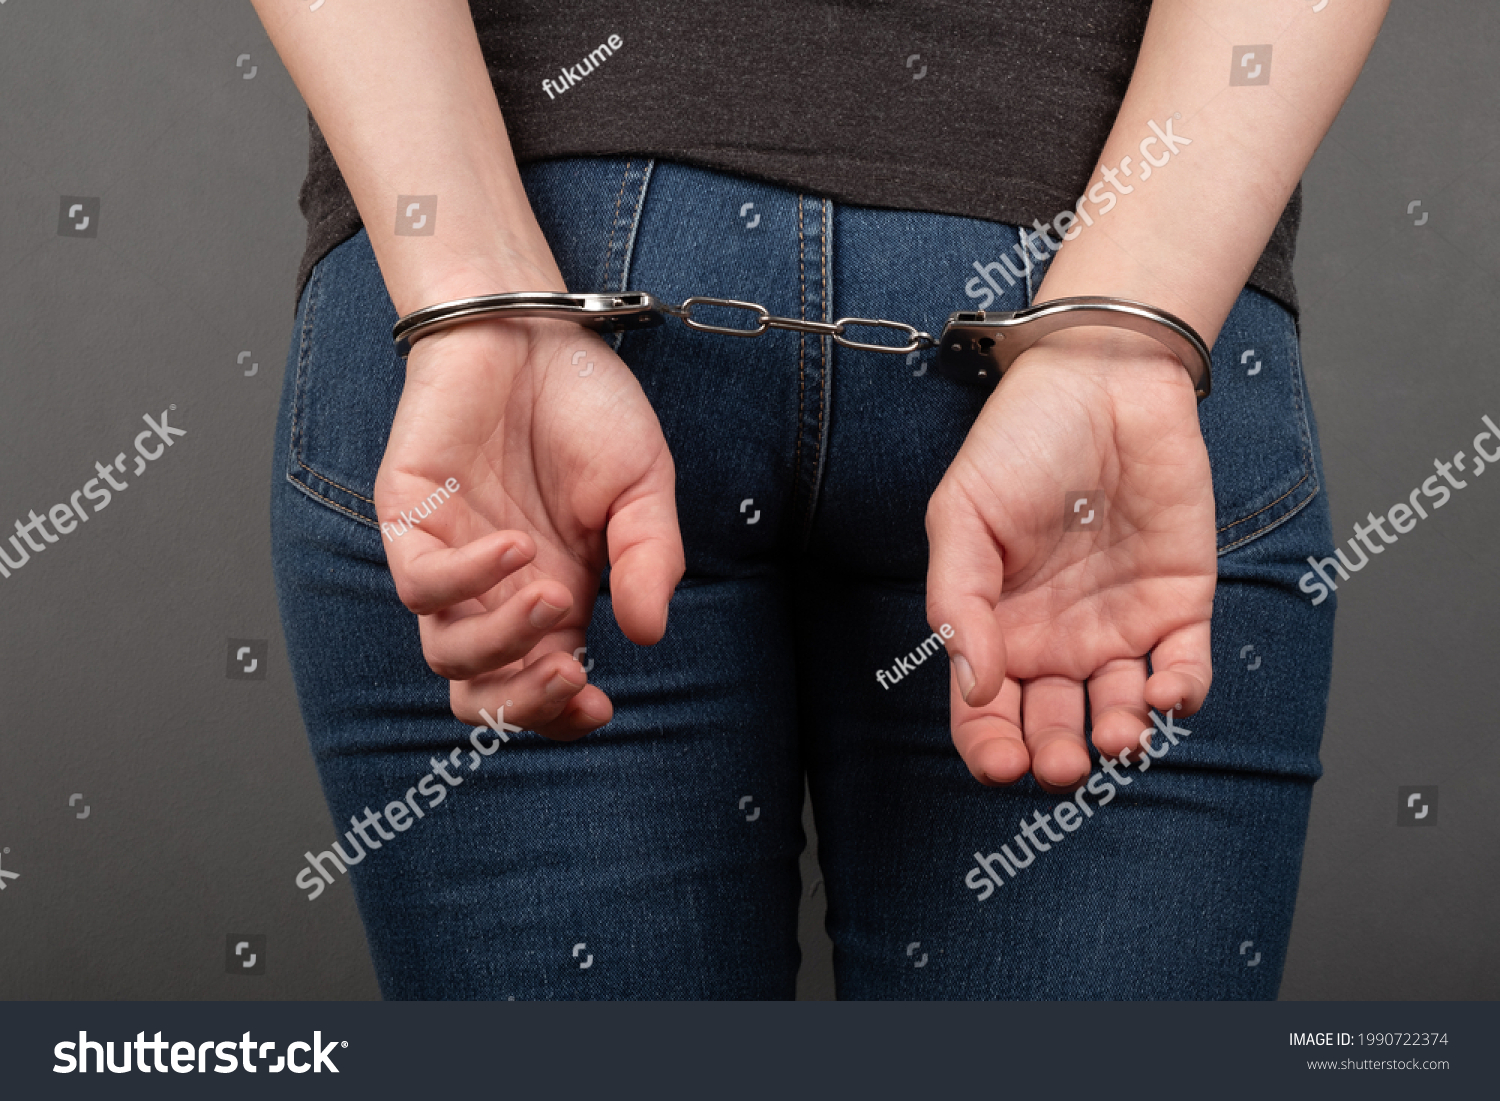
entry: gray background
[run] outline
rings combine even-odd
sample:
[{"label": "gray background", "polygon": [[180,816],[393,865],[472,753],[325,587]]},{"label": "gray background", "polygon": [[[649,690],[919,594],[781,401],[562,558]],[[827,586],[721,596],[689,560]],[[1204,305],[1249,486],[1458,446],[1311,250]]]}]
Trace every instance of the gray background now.
[{"label": "gray background", "polygon": [[[325,844],[331,828],[302,729],[278,621],[269,555],[268,480],[273,423],[292,318],[291,286],[305,231],[294,199],[305,168],[306,128],[301,101],[247,2],[5,0],[0,18],[0,528],[66,499],[166,407],[186,435],[92,519],[0,582],[0,850],[0,868],[20,874],[0,895],[0,998],[369,998],[379,996],[346,880],[311,904],[292,884],[303,850]],[[1500,753],[1489,690],[1499,654],[1494,540],[1500,532],[1500,477],[1478,479],[1341,589],[1332,699],[1282,997],[1292,999],[1494,998],[1500,989],[1500,937],[1495,806]],[[1432,460],[1469,447],[1485,411],[1500,420],[1500,385],[1492,368],[1499,339],[1500,225],[1490,186],[1500,170],[1500,16],[1491,2],[1399,3],[1356,90],[1307,174],[1297,276],[1303,299],[1304,361],[1321,427],[1337,540],[1369,511],[1383,512],[1432,473]],[[802,997],[833,996],[819,877],[811,850],[804,858]],[[1441,813],[1434,829],[1397,827],[1398,787],[1438,785]],[[226,975],[225,936],[237,932],[267,937],[264,975]],[[100,197],[96,238],[58,236],[60,195]],[[264,680],[226,677],[228,639],[268,639]]]}]

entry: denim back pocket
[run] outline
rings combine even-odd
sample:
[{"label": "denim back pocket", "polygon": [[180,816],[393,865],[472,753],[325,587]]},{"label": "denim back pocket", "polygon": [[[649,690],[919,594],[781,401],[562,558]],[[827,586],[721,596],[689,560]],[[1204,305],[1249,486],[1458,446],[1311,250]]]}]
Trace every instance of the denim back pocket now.
[{"label": "denim back pocket", "polygon": [[[405,380],[405,363],[395,352],[390,330],[398,319],[364,228],[326,254],[312,270],[299,311],[301,321],[295,355],[290,441],[286,477],[312,498],[355,520],[378,529],[373,489]],[[522,175],[532,206],[570,290],[623,290],[641,204],[653,162],[648,159],[574,158],[522,166]]]},{"label": "denim back pocket", "polygon": [[1247,287],[1241,294],[1216,341],[1213,352],[1212,394],[1199,406],[1199,420],[1211,462],[1216,506],[1217,550],[1222,555],[1253,540],[1290,518],[1312,500],[1319,488],[1295,323],[1287,310],[1266,295]]},{"label": "denim back pocket", "polygon": [[389,332],[397,319],[364,229],[335,248],[315,265],[305,291],[295,373],[287,478],[315,500],[375,529],[378,523],[373,497],[374,484],[404,383],[404,363],[395,353]]}]

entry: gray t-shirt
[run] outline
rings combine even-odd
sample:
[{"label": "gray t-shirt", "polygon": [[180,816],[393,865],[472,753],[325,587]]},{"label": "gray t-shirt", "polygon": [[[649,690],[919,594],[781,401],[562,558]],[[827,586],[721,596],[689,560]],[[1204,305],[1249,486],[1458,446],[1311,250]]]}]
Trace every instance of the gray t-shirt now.
[{"label": "gray t-shirt", "polygon": [[[614,6],[565,0],[469,0],[480,42],[518,162],[579,155],[645,155],[750,176],[850,204],[951,214],[1026,226],[1074,207],[1084,192],[1128,86],[1150,6],[1149,0],[883,0],[846,0],[842,4],[768,0],[737,4],[658,0]],[[362,221],[321,133],[311,118],[309,170],[299,197],[309,232],[296,286],[298,296],[315,262],[359,229]],[[1300,183],[1248,282],[1297,312],[1292,263],[1301,204]],[[1190,122],[1176,131],[1191,139]]]}]

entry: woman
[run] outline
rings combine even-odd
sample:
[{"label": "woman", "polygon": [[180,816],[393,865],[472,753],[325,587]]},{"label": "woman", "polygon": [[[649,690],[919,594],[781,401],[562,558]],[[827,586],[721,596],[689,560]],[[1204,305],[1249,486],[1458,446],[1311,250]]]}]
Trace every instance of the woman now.
[{"label": "woman", "polygon": [[[1312,604],[1297,580],[1332,548],[1316,433],[1301,375],[1290,270],[1299,177],[1360,70],[1386,6],[1233,0],[812,8],[789,1],[719,12],[672,2],[602,12],[588,4],[255,2],[317,124],[303,204],[310,226],[276,449],[273,527],[279,595],[299,696],[340,841],[297,880],[311,895],[350,872],[386,998],[785,998],[794,995],[802,785],[811,785],[841,998],[1272,998],[1279,987],[1326,704],[1334,601]],[[1097,326],[1049,335],[1018,357],[992,394],[939,377],[926,358],[852,349],[824,335],[775,331],[753,341],[666,325],[605,339],[570,321],[484,317],[421,338],[403,362],[390,342],[397,317],[474,294],[566,290],[732,297],[797,320],[891,319],[937,335],[948,313],[1103,294],[1170,311],[1213,346],[1213,394],[1199,406],[1185,365],[1148,336]]]}]

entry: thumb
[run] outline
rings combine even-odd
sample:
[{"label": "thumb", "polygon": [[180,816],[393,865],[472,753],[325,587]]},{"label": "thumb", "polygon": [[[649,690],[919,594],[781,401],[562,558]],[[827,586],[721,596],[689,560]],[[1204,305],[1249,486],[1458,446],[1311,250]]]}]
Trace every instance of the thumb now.
[{"label": "thumb", "polygon": [[685,559],[675,503],[675,468],[664,447],[661,458],[612,505],[606,528],[606,539],[611,563],[610,590],[615,618],[625,636],[638,645],[654,645],[665,633],[669,601],[685,570]]},{"label": "thumb", "polygon": [[1181,717],[1193,715],[1202,707],[1212,681],[1211,624],[1206,620],[1184,626],[1164,636],[1152,651],[1151,662],[1153,672],[1145,686],[1145,699],[1148,705],[1162,713],[1175,709]]},{"label": "thumb", "polygon": [[927,611],[929,624],[939,631],[945,623],[953,629],[948,649],[961,695],[970,707],[982,707],[994,698],[1004,684],[1007,660],[1005,644],[994,612],[1002,591],[1004,566],[1001,552],[983,519],[965,497],[940,487],[929,504],[926,520],[930,551],[927,584]]}]

